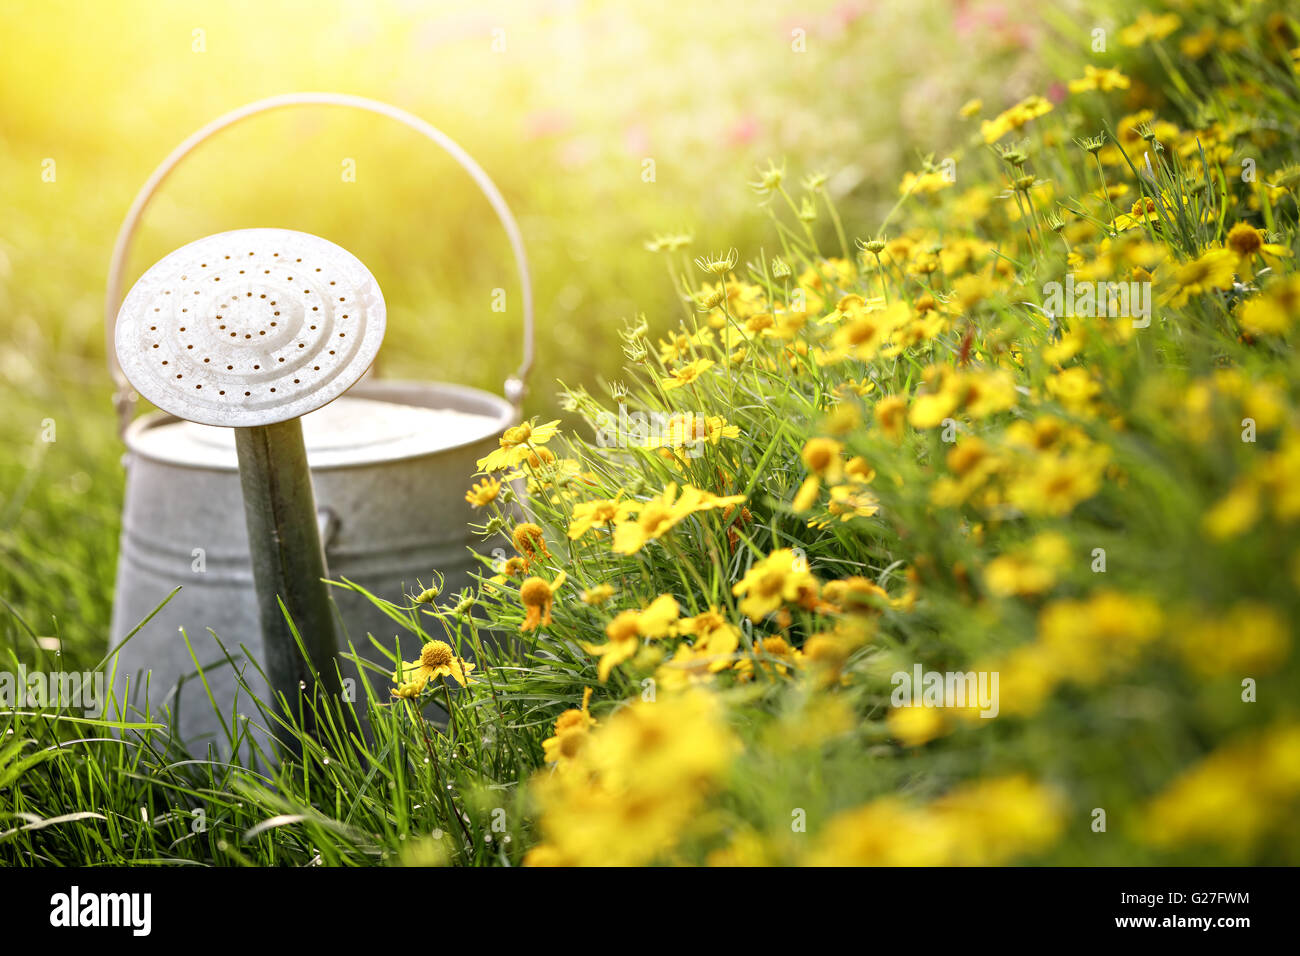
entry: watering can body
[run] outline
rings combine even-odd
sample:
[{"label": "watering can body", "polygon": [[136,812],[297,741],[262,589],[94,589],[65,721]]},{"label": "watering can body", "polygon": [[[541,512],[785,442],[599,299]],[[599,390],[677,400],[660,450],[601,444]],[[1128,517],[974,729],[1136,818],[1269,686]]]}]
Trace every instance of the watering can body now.
[{"label": "watering can body", "polygon": [[[135,420],[126,433],[126,492],[112,625],[115,644],[149,618],[116,655],[115,690],[134,712],[169,713],[173,732],[194,752],[204,752],[208,743],[227,753],[226,731],[241,713],[254,720],[250,733],[259,740],[261,719],[238,686],[241,682],[262,701],[269,701],[267,681],[251,661],[265,661],[236,456],[227,430],[183,423],[161,412]],[[402,603],[436,572],[444,577],[444,594],[470,585],[470,573],[483,567],[470,555],[472,510],[462,494],[477,461],[497,445],[497,435],[516,420],[513,405],[490,393],[449,384],[371,381],[355,386],[347,396],[303,419],[319,526],[330,577],[347,580],[382,599]],[[392,666],[371,645],[368,635],[410,659],[418,656],[420,642],[358,590],[331,588],[341,643],[387,669]],[[414,408],[456,415],[455,435],[410,432],[390,426],[394,418],[420,424]],[[344,661],[345,688],[364,709],[363,675]],[[371,676],[376,697],[385,698],[393,685]],[[363,435],[366,418],[379,434]],[[179,586],[180,590],[150,619],[152,613]]]},{"label": "watering can body", "polygon": [[[491,204],[510,240],[522,289],[524,362],[506,383],[506,398],[457,384],[380,381],[368,374],[342,397],[301,417],[312,490],[328,576],[398,604],[439,574],[445,594],[471,584],[470,573],[483,567],[470,552],[474,514],[464,495],[479,460],[495,447],[502,431],[516,423],[534,350],[531,282],[518,225],[488,175],[453,141],[423,120],[388,104],[343,94],[298,92],[259,101],[222,116],[191,135],[166,158],[142,187],[124,221],[112,254],[105,310],[127,480],[110,641],[115,695],[129,717],[144,713],[168,723],[175,739],[196,755],[211,745],[224,757],[247,740],[260,747],[271,733],[249,694],[270,705],[268,680],[255,663],[266,659],[233,429],[185,422],[159,411],[132,421],[136,395],[113,357],[112,343],[132,237],[156,190],[193,147],[229,126],[262,112],[306,105],[345,106],[396,119],[444,149],[469,173]],[[377,698],[386,699],[391,689],[391,663],[371,645],[370,636],[408,660],[419,655],[419,641],[358,589],[331,588],[340,646],[379,664],[367,675],[341,660],[345,691],[363,712],[367,695],[361,681],[370,679]]]}]

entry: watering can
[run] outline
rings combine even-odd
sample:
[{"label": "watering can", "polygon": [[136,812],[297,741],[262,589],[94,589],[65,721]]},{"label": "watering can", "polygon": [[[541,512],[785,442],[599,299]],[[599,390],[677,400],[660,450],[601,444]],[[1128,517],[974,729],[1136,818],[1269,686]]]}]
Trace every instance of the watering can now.
[{"label": "watering can", "polygon": [[[296,638],[325,655],[348,643],[389,670],[365,637],[371,633],[408,659],[419,655],[419,643],[362,594],[338,587],[328,592],[333,608],[322,608],[320,577],[345,578],[379,597],[401,602],[401,588],[439,572],[447,592],[469,585],[472,510],[463,493],[470,477],[503,430],[517,422],[533,357],[533,305],[529,270],[518,225],[493,181],[461,147],[426,121],[388,104],[350,95],[299,92],[260,100],[220,117],[192,134],[159,165],[138,193],[118,233],[107,278],[106,323],[120,434],[125,444],[126,491],[111,630],[117,699],[133,710],[170,717],[172,733],[194,753],[210,744],[227,757],[231,713],[254,711],[239,683],[265,702],[277,688],[242,652],[259,662],[285,658],[282,610],[295,609],[307,619]],[[257,113],[304,105],[344,106],[390,117],[422,134],[451,154],[485,194],[509,237],[523,292],[523,359],[501,396],[457,384],[376,380],[368,371],[384,330],[384,303],[372,276],[349,253],[319,238],[287,230],[251,229],[210,236],[174,252],[146,273],[123,302],[126,269],[134,234],[155,192],[185,155],[214,134]],[[165,411],[134,417],[138,389]],[[370,679],[344,664],[345,681]],[[349,696],[363,709],[366,694],[355,688]],[[148,616],[180,585],[180,590],[152,618]],[[381,700],[392,685],[374,685]]]}]

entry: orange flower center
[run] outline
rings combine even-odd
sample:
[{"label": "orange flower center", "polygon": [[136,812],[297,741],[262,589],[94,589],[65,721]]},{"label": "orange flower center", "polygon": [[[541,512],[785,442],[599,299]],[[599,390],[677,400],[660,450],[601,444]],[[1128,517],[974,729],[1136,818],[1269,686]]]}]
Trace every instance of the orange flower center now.
[{"label": "orange flower center", "polygon": [[552,594],[549,584],[543,579],[538,577],[532,577],[524,581],[520,589],[520,597],[522,604],[526,607],[545,607],[551,602]]},{"label": "orange flower center", "polygon": [[452,648],[446,643],[441,641],[433,641],[424,645],[421,654],[421,663],[424,667],[433,669],[450,664],[453,658]]},{"label": "orange flower center", "polygon": [[1227,242],[1230,248],[1239,255],[1247,256],[1257,254],[1263,248],[1263,240],[1259,231],[1245,224],[1239,224],[1230,231]]}]

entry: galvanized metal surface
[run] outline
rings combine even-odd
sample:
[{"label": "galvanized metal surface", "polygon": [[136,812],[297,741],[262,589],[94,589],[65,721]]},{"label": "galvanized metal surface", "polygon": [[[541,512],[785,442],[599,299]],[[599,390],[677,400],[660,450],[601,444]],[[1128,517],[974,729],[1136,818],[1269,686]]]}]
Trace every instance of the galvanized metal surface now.
[{"label": "galvanized metal surface", "polygon": [[[368,465],[438,452],[479,441],[493,428],[498,416],[448,408],[431,408],[357,397],[374,382],[359,385],[337,401],[301,418],[305,442],[310,448],[314,468]],[[174,421],[134,432],[131,445],[146,457],[185,466],[232,470],[237,467],[233,429]]]},{"label": "galvanized metal surface", "polygon": [[[313,698],[319,685],[325,693],[337,693],[341,687],[334,661],[338,653],[333,617],[325,585],[327,571],[318,528],[318,518],[299,418],[270,425],[235,429],[241,487],[265,657],[264,663],[273,693],[281,695],[295,713],[300,689]],[[306,717],[312,709],[301,709]]]},{"label": "galvanized metal surface", "polygon": [[376,280],[359,260],[334,243],[303,232],[280,229],[244,229],[216,234],[183,246],[156,263],[133,285],[117,315],[114,350],[124,373],[137,392],[160,408],[185,420],[211,425],[249,427],[285,421],[326,405],[358,381],[375,359],[385,332],[386,308]]},{"label": "galvanized metal surface", "polygon": [[[188,440],[168,447],[149,433],[182,427],[170,416],[159,413],[136,420],[127,433],[127,487],[111,638],[115,646],[178,585],[183,590],[118,653],[117,689],[135,708],[167,706],[177,734],[200,754],[208,742],[228,754],[223,727],[237,713],[259,720],[221,651],[224,644],[253,693],[267,700],[269,685],[249,663],[248,655],[265,662],[234,446],[223,441],[224,459],[212,460],[214,443]],[[512,406],[498,395],[456,385],[379,381],[358,383],[344,398],[303,418],[317,510],[332,519],[323,542],[331,578],[346,578],[379,596],[399,602],[419,579],[427,585],[435,570],[445,575],[449,593],[470,584],[469,571],[482,569],[468,549],[476,542],[466,526],[476,515],[462,497],[477,460],[496,447],[499,434],[517,420]],[[389,447],[413,447],[403,429],[389,431],[393,444],[369,442],[361,452],[329,425],[330,420],[406,419],[412,407],[450,412],[480,423],[476,439],[463,430],[450,448],[435,440],[416,453],[388,456]],[[339,642],[386,668],[389,663],[369,644],[368,633],[388,647],[399,646],[407,661],[418,655],[419,641],[357,593],[332,587],[329,593],[341,623]],[[181,633],[182,628],[207,672],[209,688],[221,714],[213,710]],[[364,710],[363,675],[345,664],[360,709]],[[386,699],[393,684],[374,673],[369,677],[379,698]]]}]

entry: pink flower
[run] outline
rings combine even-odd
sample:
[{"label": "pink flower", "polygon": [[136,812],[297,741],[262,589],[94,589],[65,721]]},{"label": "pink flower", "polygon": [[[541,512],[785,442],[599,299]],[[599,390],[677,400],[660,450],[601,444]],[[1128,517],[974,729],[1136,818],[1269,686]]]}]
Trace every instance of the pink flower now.
[{"label": "pink flower", "polygon": [[627,127],[624,133],[624,139],[627,150],[632,154],[638,156],[647,156],[650,151],[650,135],[644,123],[637,122]]},{"label": "pink flower", "polygon": [[525,135],[530,139],[537,139],[559,135],[570,130],[573,125],[572,118],[567,112],[556,109],[542,109],[534,112],[525,118]]},{"label": "pink flower", "polygon": [[751,115],[747,114],[733,122],[727,131],[726,140],[730,146],[740,146],[752,142],[757,136],[759,129],[758,121]]}]

